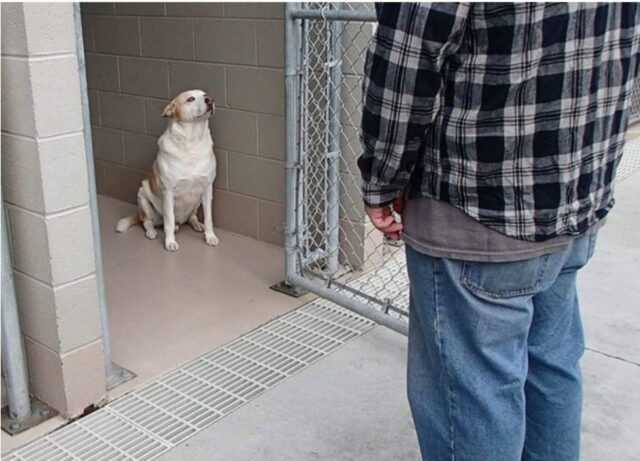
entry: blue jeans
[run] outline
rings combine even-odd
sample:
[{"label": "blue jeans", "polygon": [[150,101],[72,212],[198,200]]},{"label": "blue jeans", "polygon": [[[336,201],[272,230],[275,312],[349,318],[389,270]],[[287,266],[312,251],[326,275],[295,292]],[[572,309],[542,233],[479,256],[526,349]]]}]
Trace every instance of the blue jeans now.
[{"label": "blue jeans", "polygon": [[482,263],[430,257],[406,246],[411,295],[408,364],[408,396],[423,458],[429,461],[571,461],[579,459],[582,394],[582,381],[579,361],[585,348],[576,287],[576,272],[585,265],[593,253],[596,234],[577,238],[567,250],[523,261],[503,263]]}]

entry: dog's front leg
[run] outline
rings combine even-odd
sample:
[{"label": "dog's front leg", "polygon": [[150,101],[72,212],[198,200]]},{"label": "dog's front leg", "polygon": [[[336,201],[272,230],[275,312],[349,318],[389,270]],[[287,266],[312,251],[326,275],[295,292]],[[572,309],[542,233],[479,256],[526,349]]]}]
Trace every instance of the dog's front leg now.
[{"label": "dog's front leg", "polygon": [[176,251],[180,248],[175,238],[175,225],[174,202],[174,195],[172,191],[165,191],[163,195],[163,214],[165,238],[165,248],[169,251]]},{"label": "dog's front leg", "polygon": [[204,224],[205,240],[208,245],[214,246],[218,244],[219,240],[214,231],[213,225],[212,214],[212,201],[213,189],[211,183],[207,188],[205,192],[202,205],[204,213]]}]

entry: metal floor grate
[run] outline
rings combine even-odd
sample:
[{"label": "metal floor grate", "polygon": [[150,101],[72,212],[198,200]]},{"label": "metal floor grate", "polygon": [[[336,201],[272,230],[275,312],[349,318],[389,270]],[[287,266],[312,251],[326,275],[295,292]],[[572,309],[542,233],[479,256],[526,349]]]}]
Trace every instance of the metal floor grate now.
[{"label": "metal floor grate", "polygon": [[320,298],[270,322],[222,347],[204,355],[92,413],[3,457],[7,461],[145,461],[154,459],[280,382],[372,328],[374,323]]}]

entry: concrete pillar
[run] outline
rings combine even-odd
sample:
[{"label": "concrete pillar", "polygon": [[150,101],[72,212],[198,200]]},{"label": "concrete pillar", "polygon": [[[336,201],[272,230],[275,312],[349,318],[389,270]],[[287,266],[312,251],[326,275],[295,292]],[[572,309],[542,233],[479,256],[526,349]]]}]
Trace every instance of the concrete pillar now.
[{"label": "concrete pillar", "polygon": [[88,405],[100,403],[106,396],[106,383],[103,368],[96,279],[90,216],[87,175],[73,9],[72,3],[2,3],[2,128],[2,183],[12,237],[14,274],[30,377],[31,392],[67,417],[78,416]]}]

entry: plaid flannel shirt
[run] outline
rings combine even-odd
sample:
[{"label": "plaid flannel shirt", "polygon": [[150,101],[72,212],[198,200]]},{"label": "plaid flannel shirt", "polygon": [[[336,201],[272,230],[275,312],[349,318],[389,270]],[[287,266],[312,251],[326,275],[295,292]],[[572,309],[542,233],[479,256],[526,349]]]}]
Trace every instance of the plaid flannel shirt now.
[{"label": "plaid flannel shirt", "polygon": [[638,3],[398,3],[377,5],[378,25],[366,56],[361,137],[364,152],[359,159],[365,204],[383,207],[402,194],[431,197],[448,202],[476,220],[508,236],[529,241],[542,241],[561,235],[579,235],[605,216],[613,205],[613,178],[623,147],[632,86],[640,64],[640,8]]}]

